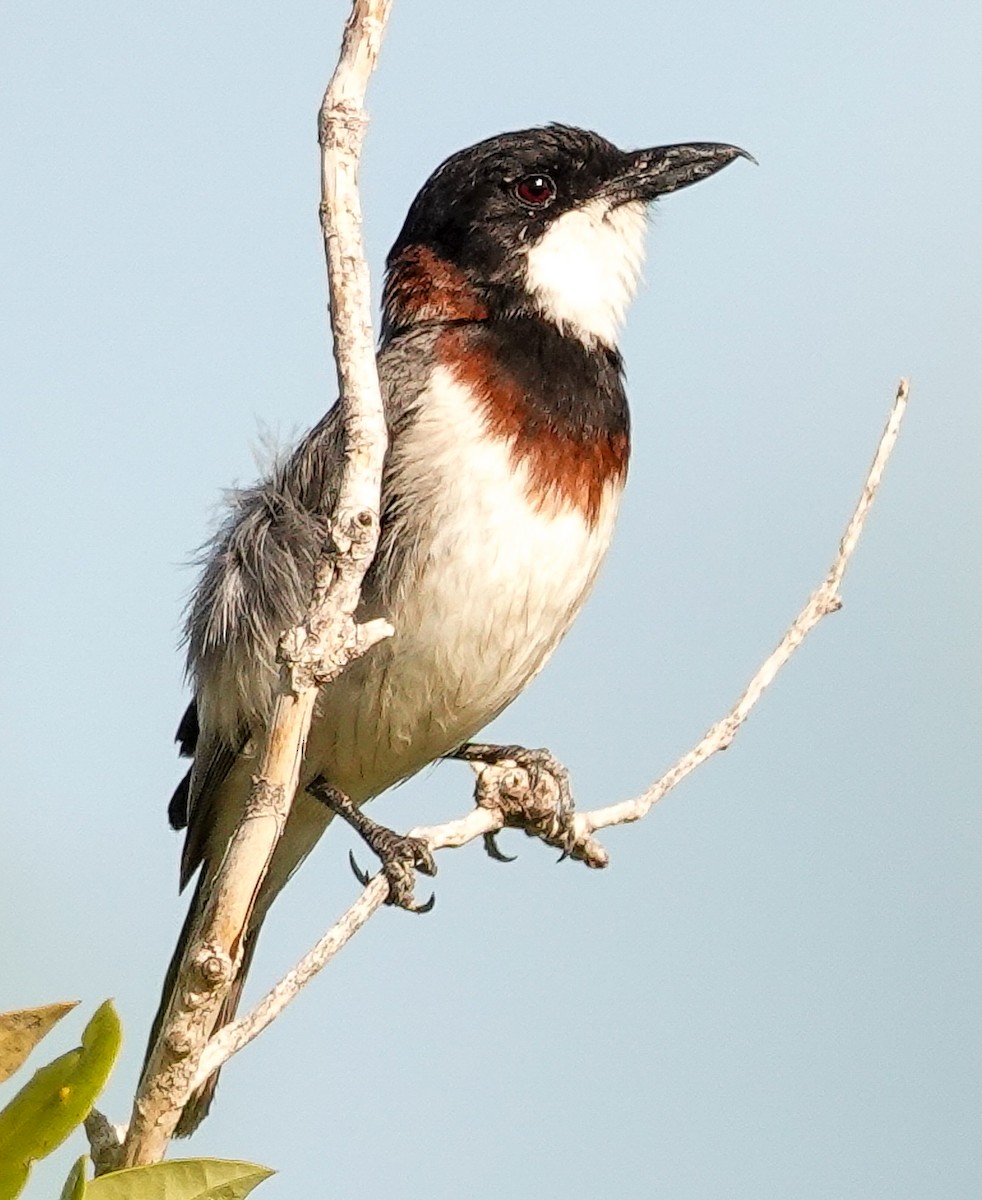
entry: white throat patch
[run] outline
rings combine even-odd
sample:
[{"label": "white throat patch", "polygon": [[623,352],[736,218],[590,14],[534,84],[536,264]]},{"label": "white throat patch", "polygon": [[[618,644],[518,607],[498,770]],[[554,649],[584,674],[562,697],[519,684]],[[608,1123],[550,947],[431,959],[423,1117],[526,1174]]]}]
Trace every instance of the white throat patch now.
[{"label": "white throat patch", "polygon": [[558,217],[527,253],[526,286],[537,301],[544,316],[588,342],[600,341],[612,347],[629,304],[635,292],[643,260],[646,229],[646,206],[638,200],[610,208],[606,202],[598,199]]}]

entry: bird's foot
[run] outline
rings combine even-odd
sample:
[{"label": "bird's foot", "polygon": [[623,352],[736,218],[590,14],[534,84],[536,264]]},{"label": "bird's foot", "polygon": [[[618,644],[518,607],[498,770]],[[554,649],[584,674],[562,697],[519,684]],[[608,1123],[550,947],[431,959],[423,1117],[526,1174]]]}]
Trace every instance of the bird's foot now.
[{"label": "bird's foot", "polygon": [[[344,794],[322,780],[317,780],[305,789],[353,827],[381,862],[382,873],[388,882],[389,892],[386,903],[414,913],[430,912],[435,902],[434,894],[426,902],[418,903],[413,895],[416,871],[432,877],[437,873],[437,867],[430,848],[424,840],[399,834],[390,829],[371,820]],[[370,876],[361,869],[352,852],[349,856],[352,870],[364,887],[369,883]]]},{"label": "bird's foot", "polygon": [[[479,806],[500,810],[506,827],[520,828],[529,836],[537,838],[563,851],[560,860],[572,856],[595,866],[606,865],[580,840],[575,827],[575,808],[567,770],[547,748],[531,749],[515,745],[498,745],[466,743],[449,756],[482,765],[476,791]],[[487,834],[484,839],[486,852],[498,861],[512,861],[498,847],[494,834]]]}]

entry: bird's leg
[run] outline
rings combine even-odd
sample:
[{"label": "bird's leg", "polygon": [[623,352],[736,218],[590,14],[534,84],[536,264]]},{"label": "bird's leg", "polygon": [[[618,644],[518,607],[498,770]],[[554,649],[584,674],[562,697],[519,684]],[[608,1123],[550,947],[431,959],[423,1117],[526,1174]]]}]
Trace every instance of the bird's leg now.
[{"label": "bird's leg", "polygon": [[[509,804],[503,807],[506,825],[523,829],[527,833],[561,849],[563,859],[575,851],[576,842],[573,824],[574,804],[571,791],[568,771],[547,748],[531,749],[516,745],[501,745],[478,743],[465,743],[446,757],[493,766],[511,763],[527,772],[528,783],[523,799],[511,789],[508,793]],[[513,861],[512,857],[503,854],[498,847],[494,834],[486,834],[484,840],[486,853],[498,861]]]},{"label": "bird's leg", "polygon": [[[389,885],[389,892],[386,903],[416,913],[428,912],[434,907],[435,895],[422,904],[416,903],[413,892],[416,870],[433,877],[438,870],[428,844],[420,839],[398,834],[392,830],[371,820],[356,806],[346,794],[333,787],[322,778],[318,778],[304,789],[348,823],[360,836],[381,861],[383,873]],[[369,881],[369,876],[363,872],[351,853],[350,860],[353,871],[364,887]]]}]

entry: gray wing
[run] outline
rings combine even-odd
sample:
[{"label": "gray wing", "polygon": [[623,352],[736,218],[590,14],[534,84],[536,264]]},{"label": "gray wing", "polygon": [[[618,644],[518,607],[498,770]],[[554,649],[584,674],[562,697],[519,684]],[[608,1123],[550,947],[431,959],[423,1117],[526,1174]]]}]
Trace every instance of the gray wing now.
[{"label": "gray wing", "polygon": [[[301,619],[310,598],[314,566],[328,535],[327,520],[336,500],[343,454],[343,437],[339,408],[335,405],[263,482],[229,494],[229,515],[203,554],[203,572],[190,601],[186,617],[187,669],[196,695],[177,732],[182,754],[193,757],[193,764],[172,798],[168,812],[174,828],[187,827],[180,880],[183,887],[207,855],[208,834],[215,824],[212,808],[221,786],[247,741],[265,720],[276,676],[276,649],[281,633]],[[392,340],[380,350],[378,364],[391,446],[412,416],[415,403],[429,376],[438,329],[429,327]],[[382,527],[384,539],[392,500],[383,481]],[[366,579],[365,592],[369,599],[375,588],[371,577]]]}]

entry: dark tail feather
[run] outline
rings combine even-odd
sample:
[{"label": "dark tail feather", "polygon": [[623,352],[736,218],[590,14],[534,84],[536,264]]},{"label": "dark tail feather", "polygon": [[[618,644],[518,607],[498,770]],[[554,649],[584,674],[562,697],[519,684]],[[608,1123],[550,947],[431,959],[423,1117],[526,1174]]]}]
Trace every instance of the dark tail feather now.
[{"label": "dark tail feather", "polygon": [[[166,974],[160,1003],[152,1025],[141,1073],[141,1084],[152,1052],[157,1042],[165,1015],[168,1008],[188,942],[204,904],[205,895],[204,883],[206,872],[202,869],[173,955]],[[256,925],[248,930],[244,938],[242,958],[239,971],[222,1005],[213,1033],[234,1019],[248,971],[253,957],[260,927]],[[175,1131],[175,1137],[188,1137],[193,1133],[208,1114],[218,1081],[219,1071],[215,1071],[203,1085],[192,1094],[184,1108]]]}]

